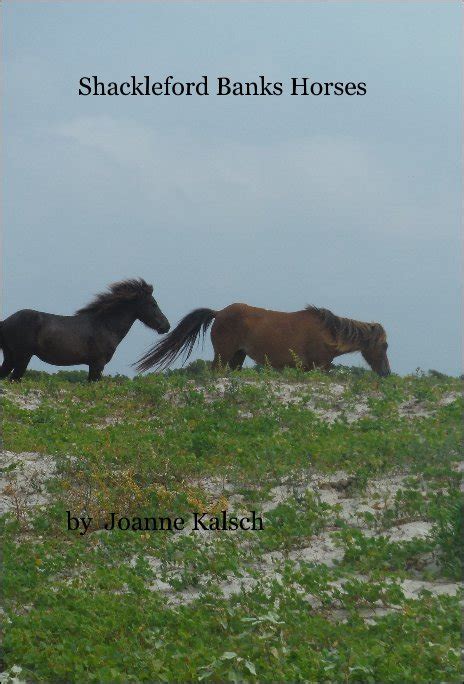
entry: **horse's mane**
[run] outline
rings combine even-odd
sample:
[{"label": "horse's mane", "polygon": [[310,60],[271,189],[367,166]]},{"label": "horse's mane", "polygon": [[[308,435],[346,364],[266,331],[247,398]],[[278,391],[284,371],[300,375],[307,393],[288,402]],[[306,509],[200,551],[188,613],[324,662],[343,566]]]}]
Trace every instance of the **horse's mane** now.
[{"label": "horse's mane", "polygon": [[153,286],[148,284],[144,279],[141,278],[137,279],[129,279],[111,284],[105,292],[97,294],[92,301],[85,306],[77,310],[75,314],[88,313],[97,313],[105,311],[116,305],[134,300],[145,295],[151,295],[153,292]]},{"label": "horse's mane", "polygon": [[339,317],[329,310],[324,308],[319,308],[312,305],[307,305],[306,310],[312,312],[321,322],[334,338],[335,342],[342,345],[347,344],[374,345],[386,339],[386,334],[384,328],[378,323],[367,323],[348,318]]}]

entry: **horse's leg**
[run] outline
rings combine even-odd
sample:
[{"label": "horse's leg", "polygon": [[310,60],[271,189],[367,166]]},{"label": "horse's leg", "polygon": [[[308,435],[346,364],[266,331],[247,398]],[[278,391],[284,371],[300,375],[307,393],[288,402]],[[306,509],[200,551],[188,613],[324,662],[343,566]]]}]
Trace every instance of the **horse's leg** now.
[{"label": "horse's leg", "polygon": [[9,375],[13,368],[13,365],[4,361],[1,367],[0,368],[0,379],[6,378]]},{"label": "horse's leg", "polygon": [[220,354],[215,353],[214,358],[212,364],[212,370],[216,371],[220,369],[225,365]]},{"label": "horse's leg", "polygon": [[13,369],[13,364],[10,362],[4,361],[1,367],[0,368],[0,379],[6,378],[10,373]]},{"label": "horse's leg", "polygon": [[20,381],[25,372],[30,361],[33,355],[26,355],[28,356],[23,356],[15,359],[13,371],[10,377],[10,381]]},{"label": "horse's leg", "polygon": [[239,349],[232,357],[229,361],[228,363],[229,367],[233,370],[241,370],[244,361],[246,357],[246,353],[244,351],[240,350]]},{"label": "horse's leg", "polygon": [[89,364],[88,382],[99,381],[101,378],[105,363],[97,362],[99,363],[95,363]]},{"label": "horse's leg", "polygon": [[7,349],[3,349],[4,361],[0,368],[0,379],[6,378],[14,368],[14,363],[13,358],[11,354]]},{"label": "horse's leg", "polygon": [[224,333],[222,329],[215,323],[211,332],[211,339],[214,351],[214,359],[212,365],[212,370],[218,370],[227,366],[232,369],[240,369],[247,354],[240,349],[240,343],[236,336],[232,336]]},{"label": "horse's leg", "polygon": [[227,366],[232,370],[240,370],[246,357],[246,353],[240,350],[239,350],[232,354],[223,354],[216,352],[212,364],[212,370],[218,370]]}]

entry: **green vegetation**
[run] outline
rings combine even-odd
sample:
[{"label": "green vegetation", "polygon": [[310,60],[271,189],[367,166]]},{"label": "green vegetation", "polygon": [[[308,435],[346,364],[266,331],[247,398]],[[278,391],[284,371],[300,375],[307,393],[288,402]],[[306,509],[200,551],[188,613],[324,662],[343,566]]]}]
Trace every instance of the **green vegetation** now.
[{"label": "green vegetation", "polygon": [[[204,362],[196,362],[188,369],[138,378],[110,377],[89,386],[82,372],[28,373],[21,385],[3,385],[3,447],[7,452],[2,473],[3,501],[10,511],[0,518],[4,554],[3,585],[5,682],[16,676],[30,682],[271,682],[275,681],[368,682],[461,682],[459,586],[463,538],[459,462],[462,446],[461,381],[435,373],[382,379],[357,369],[307,373],[291,370],[279,374],[265,367],[215,377]],[[190,524],[192,511],[217,515],[222,509],[238,516],[254,509],[264,519],[263,531],[182,532],[102,530],[111,510],[128,517],[181,516]],[[94,519],[85,535],[66,529],[66,511]]]}]

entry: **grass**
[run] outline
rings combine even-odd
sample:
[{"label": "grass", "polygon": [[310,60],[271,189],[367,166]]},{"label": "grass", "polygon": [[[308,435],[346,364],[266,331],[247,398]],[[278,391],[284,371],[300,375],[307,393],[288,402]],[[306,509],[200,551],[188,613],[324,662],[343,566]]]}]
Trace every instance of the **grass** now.
[{"label": "grass", "polygon": [[[32,508],[28,488],[14,476],[21,468],[21,456],[3,470],[11,512],[0,518],[4,552],[3,591],[5,618],[3,682],[18,677],[31,682],[169,682],[212,681],[448,682],[461,681],[459,593],[441,595],[439,587],[460,580],[462,549],[462,503],[459,493],[460,476],[456,468],[462,445],[462,404],[459,380],[434,373],[382,379],[357,369],[306,373],[291,369],[279,374],[267,368],[214,377],[205,363],[196,362],[187,370],[130,379],[119,376],[88,385],[82,372],[28,373],[21,385],[3,386],[3,448],[13,453],[32,452],[52,456],[57,468],[45,485],[48,499],[42,506]],[[191,516],[193,510],[215,515],[226,509],[230,512],[255,510],[264,517],[264,531],[181,534],[166,532],[105,532],[100,528],[111,510],[126,516]],[[66,512],[93,517],[92,529],[84,535],[66,530]],[[391,531],[416,523],[425,524],[426,534],[396,540]],[[319,546],[332,552],[332,562],[308,560],[305,551]],[[407,580],[424,588],[411,597],[405,589]],[[353,516],[346,515],[346,505],[354,505]],[[388,492],[389,482],[397,482],[396,490]]]}]

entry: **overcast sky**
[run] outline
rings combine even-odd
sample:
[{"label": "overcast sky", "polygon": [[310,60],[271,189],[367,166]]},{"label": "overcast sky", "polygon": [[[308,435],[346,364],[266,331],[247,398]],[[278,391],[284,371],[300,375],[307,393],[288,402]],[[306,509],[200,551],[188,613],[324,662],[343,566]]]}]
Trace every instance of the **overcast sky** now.
[{"label": "overcast sky", "polygon": [[[460,372],[460,114],[461,8],[459,2],[190,3],[186,2],[7,2],[3,2],[4,57],[3,124],[5,139],[3,154],[3,318],[22,307],[70,314],[113,280],[141,276],[154,284],[157,301],[173,325],[191,309],[204,306],[218,309],[237,301],[290,312],[312,303],[356,319],[382,322],[389,336],[391,369],[402,374],[430,368],[453,374]],[[307,76],[316,81],[366,81],[366,97],[87,97],[77,96],[80,77],[95,74],[106,81],[122,81],[131,75],[194,81],[206,73],[212,85],[217,75],[250,82],[263,74],[267,80],[288,83],[291,76]],[[158,338],[153,331],[136,322],[105,371],[130,373],[130,363]],[[364,364],[360,354],[340,358],[340,362]],[[195,355],[212,358],[210,343]],[[57,370],[34,359],[30,367]]]}]

